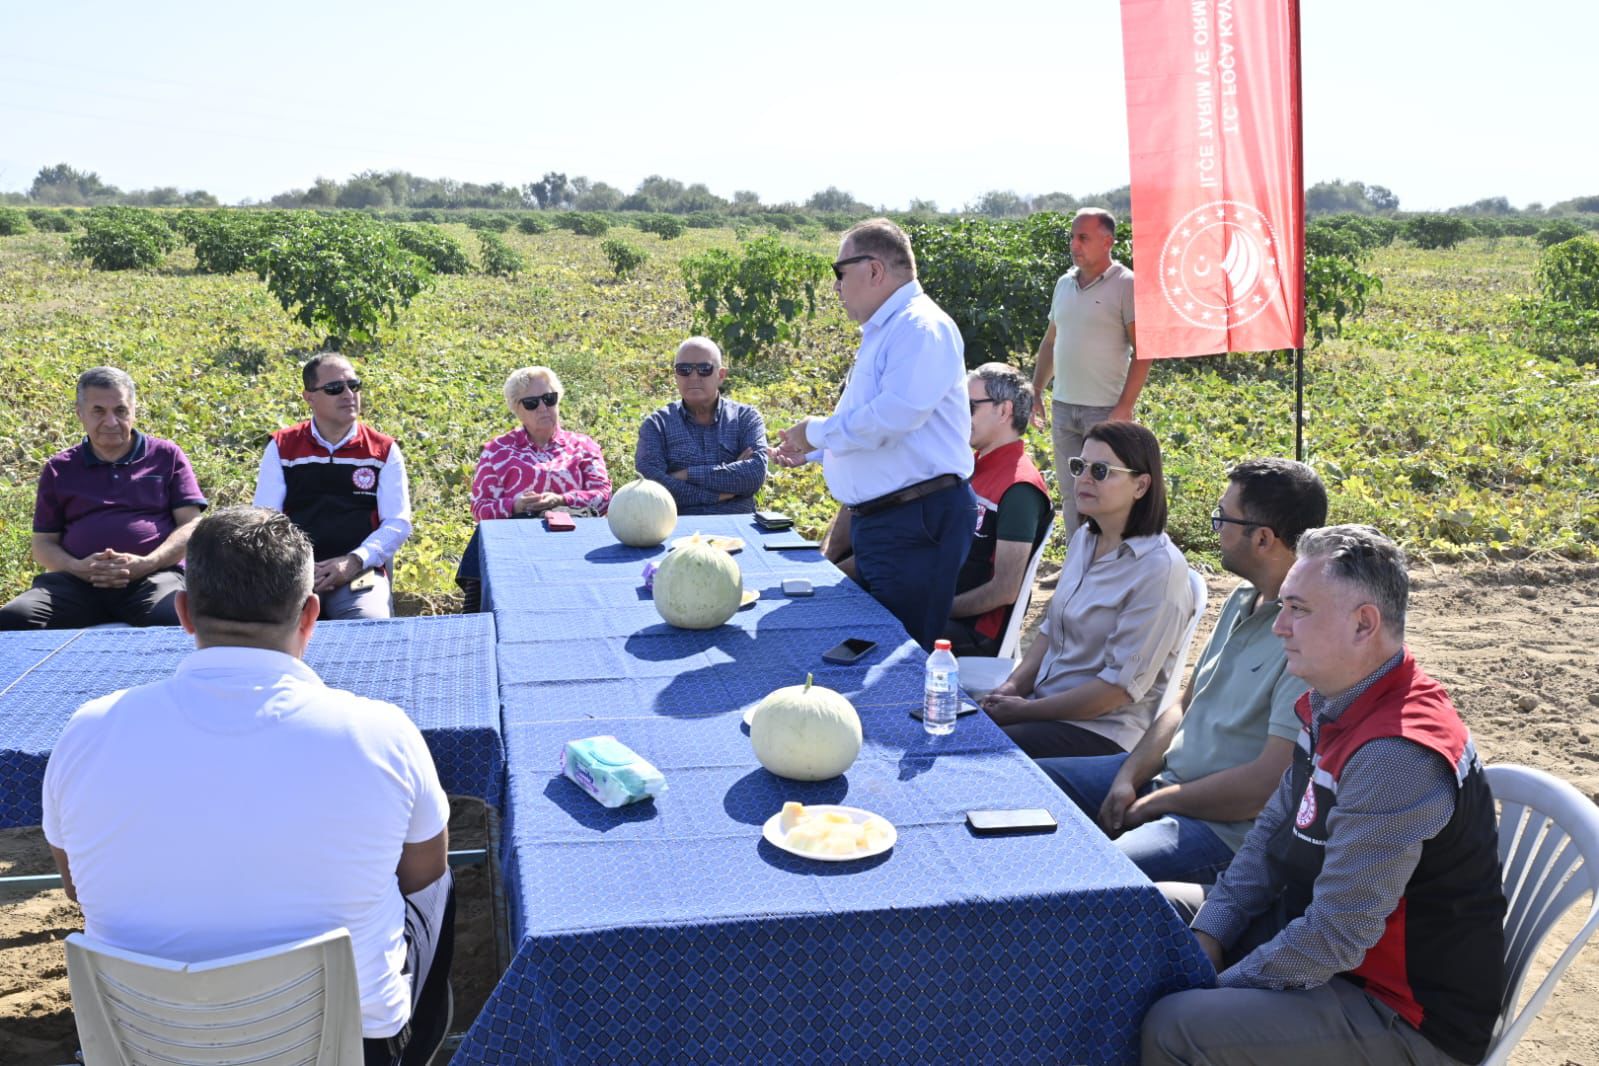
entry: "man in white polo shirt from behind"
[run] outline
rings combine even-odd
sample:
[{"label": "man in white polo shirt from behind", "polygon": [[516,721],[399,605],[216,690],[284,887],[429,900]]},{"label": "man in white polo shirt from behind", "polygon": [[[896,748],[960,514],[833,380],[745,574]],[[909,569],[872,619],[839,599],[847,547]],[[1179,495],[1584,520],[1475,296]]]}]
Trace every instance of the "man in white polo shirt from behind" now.
[{"label": "man in white polo shirt from behind", "polygon": [[87,936],[127,950],[182,961],[202,961],[286,944],[345,926],[353,939],[367,1065],[408,1063],[435,1047],[445,1021],[453,893],[447,865],[448,802],[420,732],[398,707],[326,687],[301,658],[319,618],[310,541],[285,515],[261,509],[237,507],[217,511],[199,522],[189,543],[187,590],[176,601],[177,616],[198,644],[171,678],[95,699],[74,712],[52,754],[43,783],[44,830],[69,895],[82,905]]},{"label": "man in white polo shirt from behind", "polygon": [[[1106,420],[1134,421],[1134,408],[1149,372],[1149,362],[1135,360],[1134,272],[1111,258],[1117,222],[1111,212],[1098,208],[1083,208],[1076,213],[1071,226],[1070,253],[1075,266],[1057,281],[1051,303],[1048,328],[1038,350],[1034,374],[1035,393],[1041,398],[1052,376],[1055,381],[1051,406],[1056,478],[1060,478],[1069,460],[1079,455],[1088,429]],[[1065,533],[1069,537],[1080,522],[1071,492],[1060,492]],[[1044,426],[1042,403],[1034,410],[1035,425]]]}]

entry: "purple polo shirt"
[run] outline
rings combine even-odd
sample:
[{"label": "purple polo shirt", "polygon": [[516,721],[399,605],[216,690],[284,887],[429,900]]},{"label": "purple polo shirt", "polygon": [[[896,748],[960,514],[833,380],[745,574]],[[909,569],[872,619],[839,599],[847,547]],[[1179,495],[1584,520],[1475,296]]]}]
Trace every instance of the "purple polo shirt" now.
[{"label": "purple polo shirt", "polygon": [[108,548],[142,556],[156,549],[176,527],[173,510],[182,506],[207,506],[187,456],[175,443],[134,431],[134,445],[123,458],[109,464],[97,458],[87,440],[54,455],[44,466],[38,484],[33,529],[35,533],[62,533],[61,547],[79,559]]}]

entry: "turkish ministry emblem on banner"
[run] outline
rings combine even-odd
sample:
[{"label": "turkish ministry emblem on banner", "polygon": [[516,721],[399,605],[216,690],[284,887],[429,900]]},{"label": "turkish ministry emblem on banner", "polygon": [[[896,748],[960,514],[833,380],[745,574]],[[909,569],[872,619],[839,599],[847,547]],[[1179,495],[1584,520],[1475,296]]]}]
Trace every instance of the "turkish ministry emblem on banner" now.
[{"label": "turkish ministry emblem on banner", "polygon": [[1301,164],[1297,0],[1122,0],[1131,164],[1138,358],[1157,359],[1234,351],[1297,348],[1303,345],[1303,185]]}]

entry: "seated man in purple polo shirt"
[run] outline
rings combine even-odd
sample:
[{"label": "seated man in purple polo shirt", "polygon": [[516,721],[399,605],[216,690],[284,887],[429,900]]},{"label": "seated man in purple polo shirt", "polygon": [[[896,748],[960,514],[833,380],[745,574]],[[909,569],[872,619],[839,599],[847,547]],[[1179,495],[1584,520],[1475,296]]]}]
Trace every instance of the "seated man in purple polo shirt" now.
[{"label": "seated man in purple polo shirt", "polygon": [[182,563],[190,532],[206,505],[187,457],[176,444],[135,430],[136,394],[133,380],[120,368],[98,367],[83,372],[77,382],[76,414],[87,434],[82,442],[53,456],[45,464],[38,484],[32,541],[33,558],[45,569],[29,590],[0,607],[0,629],[77,628],[118,621],[136,626],[179,625],[173,600],[184,587]]}]

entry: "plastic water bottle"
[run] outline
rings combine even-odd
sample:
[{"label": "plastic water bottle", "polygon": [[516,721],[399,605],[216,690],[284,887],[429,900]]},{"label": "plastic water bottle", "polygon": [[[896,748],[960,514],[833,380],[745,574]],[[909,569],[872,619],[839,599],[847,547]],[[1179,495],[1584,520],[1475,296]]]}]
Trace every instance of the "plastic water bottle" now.
[{"label": "plastic water bottle", "polygon": [[935,735],[947,735],[953,731],[957,718],[960,699],[958,660],[953,654],[949,640],[936,640],[934,652],[928,658],[925,670],[923,719],[926,732]]}]

